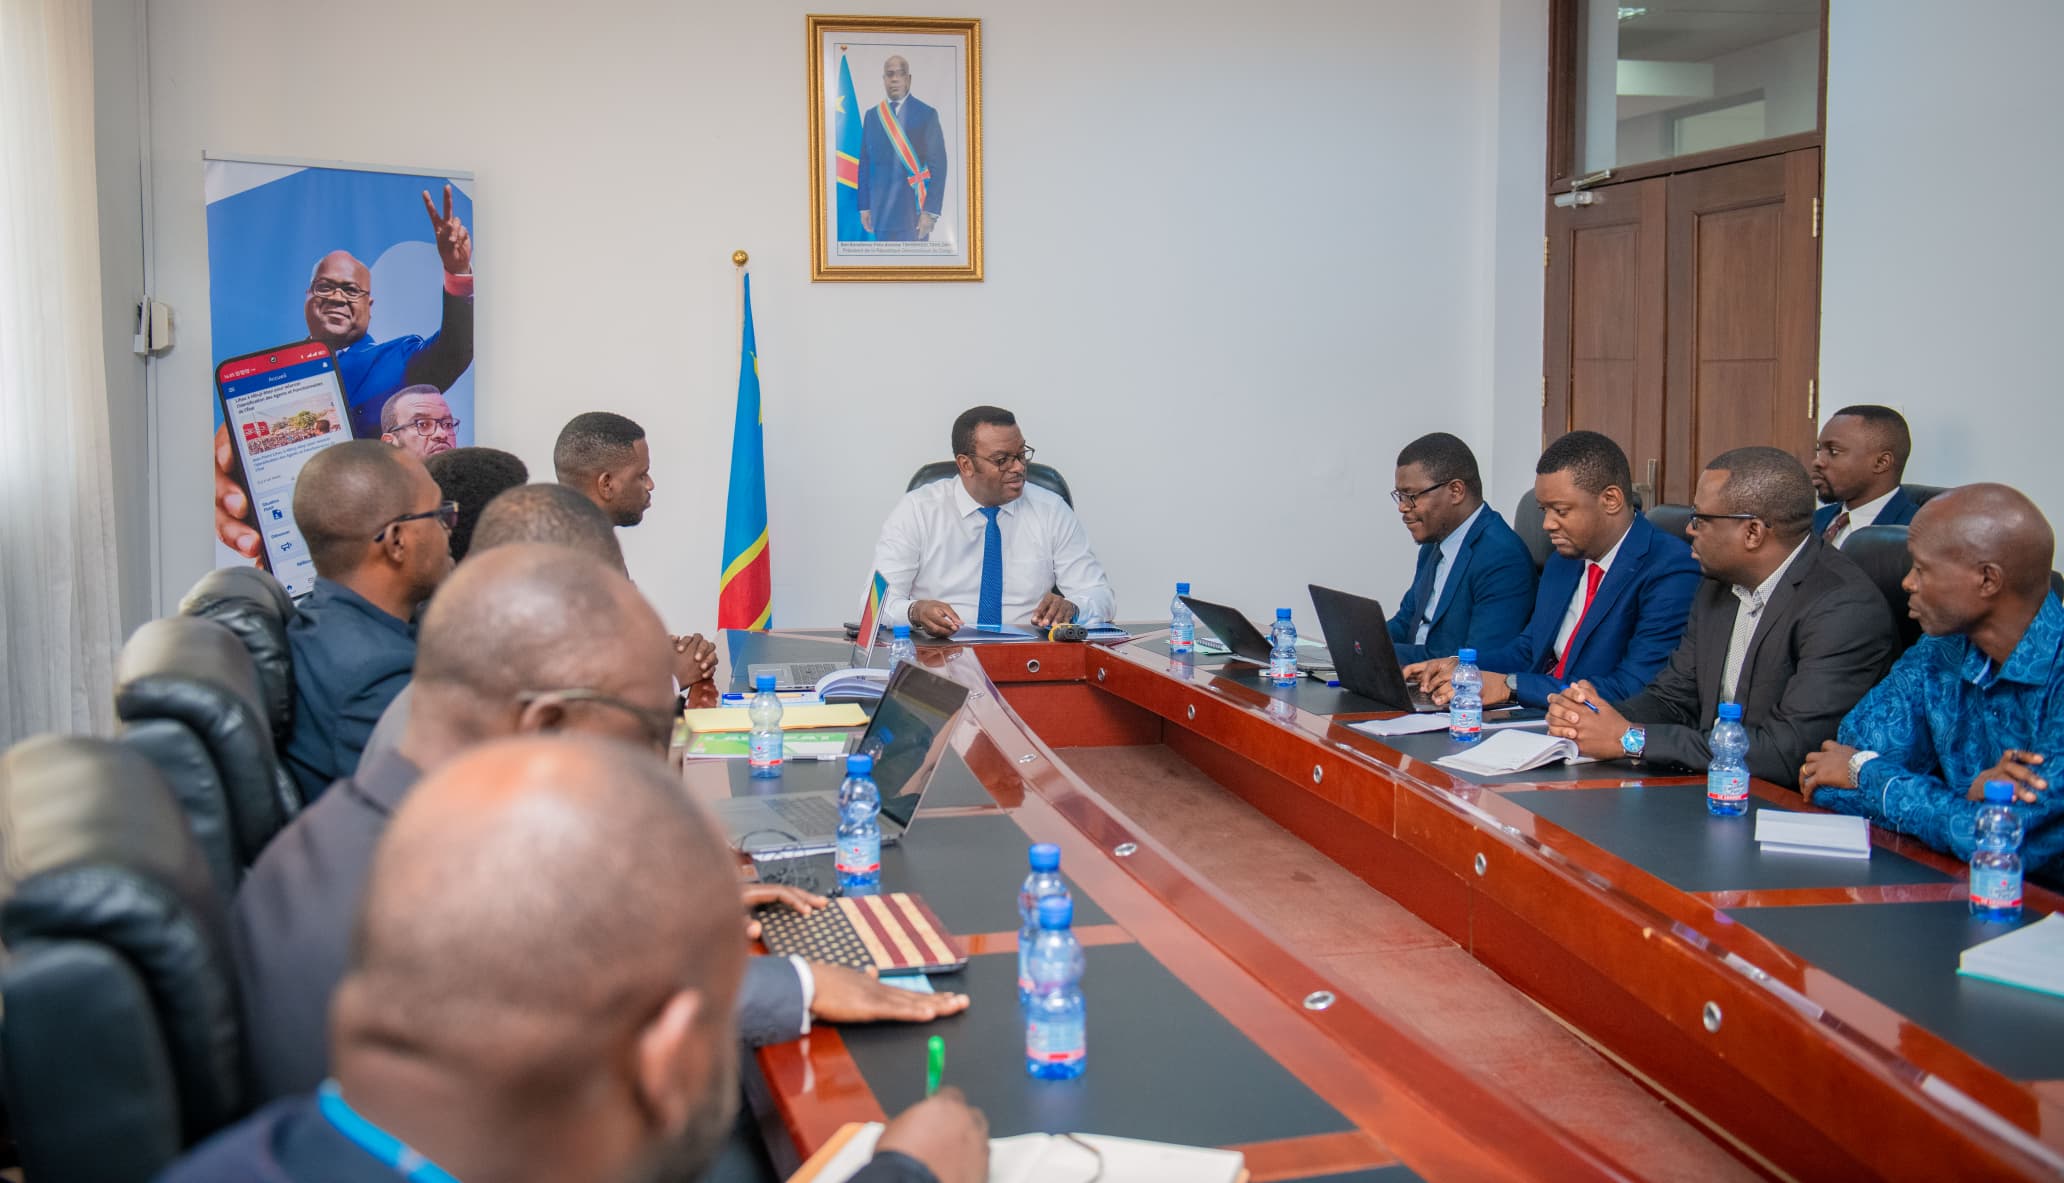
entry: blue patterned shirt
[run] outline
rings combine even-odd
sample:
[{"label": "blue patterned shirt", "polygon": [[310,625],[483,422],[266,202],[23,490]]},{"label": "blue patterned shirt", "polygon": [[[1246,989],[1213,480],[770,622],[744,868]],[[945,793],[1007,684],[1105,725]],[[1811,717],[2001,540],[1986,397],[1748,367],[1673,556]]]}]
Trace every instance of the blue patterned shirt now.
[{"label": "blue patterned shirt", "polygon": [[1889,675],[1860,701],[1839,726],[1839,743],[1881,754],[1861,767],[1856,790],[1820,789],[1812,802],[1839,813],[1864,815],[1877,824],[1912,836],[1935,848],[1968,860],[1974,845],[1974,818],[1981,804],[1967,799],[1971,782],[2013,748],[2044,755],[2041,773],[2053,782],[2036,804],[2014,803],[2024,825],[2023,858],[2027,870],[2064,867],[2064,779],[2064,692],[2064,605],[2049,595],[2005,663],[1998,667],[1965,636],[1924,637],[1899,660]]}]

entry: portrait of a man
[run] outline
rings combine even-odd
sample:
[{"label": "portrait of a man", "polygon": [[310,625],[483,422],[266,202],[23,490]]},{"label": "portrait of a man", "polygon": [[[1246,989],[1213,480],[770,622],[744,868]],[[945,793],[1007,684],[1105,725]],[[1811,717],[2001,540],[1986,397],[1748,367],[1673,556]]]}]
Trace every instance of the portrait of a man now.
[{"label": "portrait of a man", "polygon": [[947,189],[948,158],[937,109],[911,94],[913,80],[908,60],[899,54],[886,58],[882,76],[884,98],[865,112],[858,175],[858,205],[862,224],[879,241],[927,241],[938,220]]}]

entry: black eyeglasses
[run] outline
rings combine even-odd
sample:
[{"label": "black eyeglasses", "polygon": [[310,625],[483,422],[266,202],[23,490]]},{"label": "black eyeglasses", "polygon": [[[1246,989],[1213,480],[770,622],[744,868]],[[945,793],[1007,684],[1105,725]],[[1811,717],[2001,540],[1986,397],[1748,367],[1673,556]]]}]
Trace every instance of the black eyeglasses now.
[{"label": "black eyeglasses", "polygon": [[560,688],[562,689],[522,691],[517,695],[516,702],[526,706],[543,701],[592,703],[626,713],[638,721],[647,740],[663,751],[671,744],[675,718],[673,711],[645,707],[603,692],[586,688]]},{"label": "black eyeglasses", "polygon": [[1017,452],[985,457],[971,457],[976,459],[984,460],[1001,471],[1015,464],[1028,467],[1036,454],[1035,448],[1028,446]]},{"label": "black eyeglasses", "polygon": [[459,505],[456,501],[446,500],[435,509],[402,515],[389,520],[372,539],[376,541],[383,541],[388,530],[395,525],[409,521],[430,518],[436,519],[448,533],[457,525]]},{"label": "black eyeglasses", "polygon": [[367,289],[348,283],[339,283],[328,280],[316,280],[308,290],[310,295],[319,298],[335,296],[349,303],[355,303],[370,294]]},{"label": "black eyeglasses", "polygon": [[1389,495],[1399,509],[1410,509],[1414,507],[1418,499],[1452,482],[1442,481],[1413,492],[1393,489]]},{"label": "black eyeglasses", "polygon": [[427,437],[440,430],[452,434],[462,421],[453,417],[438,418],[418,417],[409,421],[406,425],[418,435]]},{"label": "black eyeglasses", "polygon": [[1706,522],[1728,520],[1749,521],[1760,520],[1759,515],[1746,513],[1715,514],[1694,512],[1689,515],[1689,526],[1694,527],[1702,526]]}]

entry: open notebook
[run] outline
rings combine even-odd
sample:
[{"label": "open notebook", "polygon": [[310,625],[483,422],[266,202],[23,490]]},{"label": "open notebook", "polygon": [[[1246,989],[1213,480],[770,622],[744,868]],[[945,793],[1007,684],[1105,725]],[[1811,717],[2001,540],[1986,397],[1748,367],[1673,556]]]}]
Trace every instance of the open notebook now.
[{"label": "open notebook", "polygon": [[[1053,1135],[1037,1133],[991,1139],[989,1183],[1166,1183],[1244,1183],[1249,1177],[1242,1155],[1235,1151],[1195,1148],[1097,1135]],[[788,1183],[844,1183],[871,1159],[883,1125],[873,1123],[846,1125],[792,1177]]]},{"label": "open notebook", "polygon": [[2053,914],[2037,922],[1964,950],[1960,958],[1959,974],[2057,996],[2064,997],[2064,914]]},{"label": "open notebook", "polygon": [[1594,761],[1581,755],[1573,741],[1549,736],[1543,733],[1508,729],[1487,736],[1472,747],[1435,760],[1436,764],[1477,775],[1496,775],[1532,770],[1561,760],[1573,765]]}]

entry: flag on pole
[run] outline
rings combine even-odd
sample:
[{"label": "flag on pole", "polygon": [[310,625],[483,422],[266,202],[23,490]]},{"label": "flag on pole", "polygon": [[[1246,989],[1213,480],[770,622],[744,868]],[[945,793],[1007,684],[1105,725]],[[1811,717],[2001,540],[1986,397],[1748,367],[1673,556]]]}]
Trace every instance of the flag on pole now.
[{"label": "flag on pole", "polygon": [[836,108],[836,165],[837,239],[843,242],[874,241],[874,235],[862,226],[858,204],[858,170],[863,141],[863,118],[846,57],[841,46],[839,73],[839,93]]},{"label": "flag on pole", "polygon": [[765,472],[762,405],[750,295],[750,274],[742,272],[743,323],[740,366],[719,595],[718,628],[762,631],[771,627],[771,570]]}]

